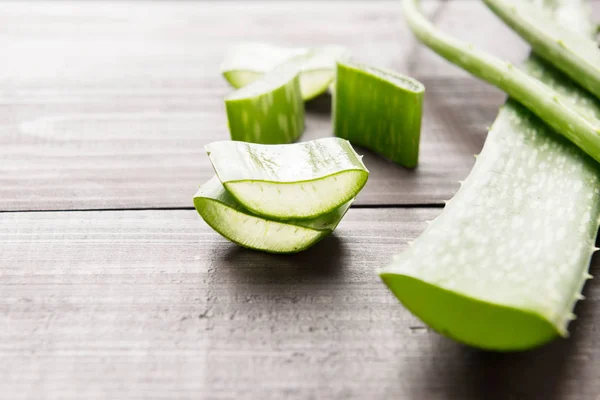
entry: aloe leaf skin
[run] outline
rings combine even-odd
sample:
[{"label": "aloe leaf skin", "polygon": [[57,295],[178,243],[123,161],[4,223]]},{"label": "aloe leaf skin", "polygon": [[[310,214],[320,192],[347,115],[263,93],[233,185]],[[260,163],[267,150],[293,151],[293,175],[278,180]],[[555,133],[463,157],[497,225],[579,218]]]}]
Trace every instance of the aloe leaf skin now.
[{"label": "aloe leaf skin", "polygon": [[253,213],[271,219],[285,220],[316,217],[330,212],[352,199],[360,192],[366,183],[369,173],[362,161],[362,157],[356,153],[349,142],[340,138],[330,137],[301,143],[282,145],[261,145],[231,141],[214,142],[205,147],[217,175],[229,193],[241,204]]},{"label": "aloe leaf skin", "polygon": [[385,70],[364,65],[349,61],[338,61],[334,94],[334,135],[348,140],[352,143],[369,149],[396,163],[408,168],[416,167],[418,162],[424,86],[416,80]]},{"label": "aloe leaf skin", "polygon": [[417,5],[417,0],[403,0],[405,18],[410,28],[419,40],[443,57],[458,66],[504,91],[510,96],[525,106],[556,131],[566,137],[594,159],[600,162],[600,120],[592,118],[573,107],[570,101],[553,89],[514,66],[443,33],[433,26],[420,12]]},{"label": "aloe leaf skin", "polygon": [[551,63],[598,98],[600,98],[600,51],[595,41],[581,36],[566,26],[556,23],[546,11],[537,6],[522,1],[506,0],[484,0],[485,4],[500,18],[526,41],[530,44],[536,54]]},{"label": "aloe leaf skin", "polygon": [[308,101],[327,91],[329,84],[333,81],[335,72],[335,60],[344,57],[348,54],[348,50],[343,46],[329,45],[313,48],[290,48],[261,43],[244,43],[233,47],[229,50],[221,66],[221,71],[226,80],[235,88],[241,88],[259,79],[266,73],[281,65],[291,61],[299,62],[300,86],[303,100]]},{"label": "aloe leaf skin", "polygon": [[297,140],[304,130],[304,105],[300,91],[298,70],[295,65],[288,64],[271,72],[260,79],[232,93],[225,98],[225,103],[231,139],[255,143],[270,144],[280,144],[291,143]]},{"label": "aloe leaf skin", "polygon": [[[410,247],[379,272],[381,278],[398,299],[414,314],[437,331],[458,341],[479,348],[500,351],[524,350],[541,345],[559,336],[567,336],[567,324],[576,317],[571,313],[587,278],[591,278],[588,271],[600,217],[600,170],[597,164],[571,143],[553,131],[526,108],[511,99],[501,109],[472,171],[459,190],[440,215]],[[561,93],[570,102],[584,106],[593,117],[600,118],[600,106],[594,97],[569,80],[566,76],[537,57],[530,57],[525,65],[525,71]],[[583,1],[545,1],[544,6],[560,21],[575,17],[582,35],[589,37],[592,31]]]},{"label": "aloe leaf skin", "polygon": [[210,181],[202,185],[194,197],[194,205],[197,211],[207,224],[224,237],[237,244],[251,249],[274,253],[295,253],[307,249],[332,232],[348,210],[353,200],[349,201],[326,214],[310,220],[293,220],[285,222],[269,220],[253,214],[245,209],[228,193],[220,182],[216,175]]}]

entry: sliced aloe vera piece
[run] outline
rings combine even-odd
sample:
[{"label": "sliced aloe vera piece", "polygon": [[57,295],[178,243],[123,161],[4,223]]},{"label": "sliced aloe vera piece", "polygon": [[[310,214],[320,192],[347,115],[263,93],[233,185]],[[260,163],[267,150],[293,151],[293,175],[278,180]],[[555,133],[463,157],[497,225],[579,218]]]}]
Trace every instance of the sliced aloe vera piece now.
[{"label": "sliced aloe vera piece", "polygon": [[330,137],[307,142],[288,145],[260,145],[231,141],[214,142],[205,147],[218,177],[225,187],[236,199],[242,205],[253,213],[275,219],[312,218],[330,212],[356,196],[364,186],[368,178],[368,171],[348,141],[338,138]]},{"label": "sliced aloe vera piece", "polygon": [[280,144],[291,143],[298,139],[304,129],[304,106],[300,91],[297,65],[290,63],[277,68],[265,75],[260,79],[232,93],[225,98],[225,103],[231,139],[255,143],[270,144]]},{"label": "sliced aloe vera piece", "polygon": [[385,70],[347,61],[338,61],[334,94],[334,131],[336,136],[347,139],[352,143],[369,149],[403,166],[410,168],[417,166],[418,160],[424,86],[416,80]]},{"label": "sliced aloe vera piece", "polygon": [[300,63],[300,86],[303,99],[309,100],[325,92],[334,78],[335,68],[335,61],[348,53],[347,49],[341,46],[331,45],[313,48],[288,48],[262,43],[244,43],[231,48],[227,54],[221,66],[222,74],[231,85],[236,88],[241,88],[259,79],[266,73],[280,65],[293,60]]},{"label": "sliced aloe vera piece", "polygon": [[303,220],[292,220],[284,222],[269,220],[253,214],[242,207],[224,188],[217,176],[215,176],[202,186],[194,197],[194,205],[201,217],[217,232],[231,241],[248,248],[275,253],[294,253],[308,248],[332,232],[345,214],[353,200],[347,202],[328,213],[313,219]]},{"label": "sliced aloe vera piece", "polygon": [[[380,271],[380,277],[407,308],[435,330],[459,341],[477,347],[502,351],[528,349],[542,344],[558,336],[567,336],[567,325],[574,317],[572,311],[586,279],[591,277],[587,271],[593,251],[600,213],[600,171],[597,164],[574,145],[550,129],[527,109],[510,99],[502,108],[471,173],[441,214],[409,248]],[[529,57],[524,70],[562,94],[572,106],[585,110],[596,118],[600,117],[600,106],[596,100],[564,75],[536,57]],[[583,1],[548,1],[543,4],[561,20],[575,18],[582,33],[589,37],[592,31]]]}]

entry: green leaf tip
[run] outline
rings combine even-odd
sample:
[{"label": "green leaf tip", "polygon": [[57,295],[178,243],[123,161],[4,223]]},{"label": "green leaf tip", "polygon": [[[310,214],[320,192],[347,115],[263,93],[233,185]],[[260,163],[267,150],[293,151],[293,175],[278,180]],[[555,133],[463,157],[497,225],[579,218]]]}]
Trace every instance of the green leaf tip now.
[{"label": "green leaf tip", "polygon": [[[527,1],[519,0],[484,0],[485,4],[500,18],[519,35],[531,45],[535,53],[553,65],[588,90],[598,98],[600,98],[600,51],[595,40],[584,36],[574,31],[572,26],[557,23],[548,11]],[[593,29],[588,29],[589,33]]]},{"label": "green leaf tip", "polygon": [[[474,75],[505,91],[508,95],[518,101],[550,126],[558,133],[563,135],[578,146],[595,160],[600,162],[600,137],[594,133],[600,128],[600,120],[590,117],[588,113],[572,102],[562,100],[563,95],[550,86],[543,83],[539,80],[518,68],[513,68],[509,71],[505,67],[505,62],[483,51],[476,49],[470,49],[462,42],[445,34],[432,25],[422,14],[419,9],[416,0],[403,0],[404,15],[410,28],[417,38],[441,56]],[[548,102],[547,99],[555,97],[561,101]],[[485,0],[489,2],[496,0]]]},{"label": "green leaf tip", "polygon": [[349,60],[338,61],[334,93],[333,122],[335,135],[348,140],[354,144],[371,150],[396,163],[408,168],[415,168],[418,163],[423,96],[425,88],[421,83],[413,79],[388,70],[369,66]]}]

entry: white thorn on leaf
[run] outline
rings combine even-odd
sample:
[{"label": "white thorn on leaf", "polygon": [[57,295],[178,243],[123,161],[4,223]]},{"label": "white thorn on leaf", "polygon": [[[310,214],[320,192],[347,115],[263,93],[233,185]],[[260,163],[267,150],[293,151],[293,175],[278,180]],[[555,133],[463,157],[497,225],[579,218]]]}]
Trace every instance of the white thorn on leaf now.
[{"label": "white thorn on leaf", "polygon": [[576,294],[575,297],[577,300],[585,300],[585,296],[580,293],[578,294]]}]

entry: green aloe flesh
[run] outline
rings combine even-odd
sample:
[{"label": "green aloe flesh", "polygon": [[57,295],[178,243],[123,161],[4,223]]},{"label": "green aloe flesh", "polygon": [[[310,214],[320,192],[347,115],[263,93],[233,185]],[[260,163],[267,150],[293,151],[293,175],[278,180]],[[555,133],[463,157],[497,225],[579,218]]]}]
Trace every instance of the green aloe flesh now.
[{"label": "green aloe flesh", "polygon": [[[543,344],[558,336],[567,336],[567,325],[574,317],[572,311],[586,280],[599,223],[600,209],[600,171],[596,163],[575,146],[553,131],[531,112],[514,100],[508,100],[501,110],[471,173],[437,219],[431,222],[422,235],[406,250],[380,271],[381,279],[409,310],[438,332],[475,347],[503,351],[523,350]],[[600,118],[600,106],[596,100],[567,77],[537,57],[531,56],[525,64],[525,72],[555,89],[567,102]],[[583,2],[566,1],[544,1],[544,6],[559,22],[576,21],[580,34],[590,37],[592,30]]]},{"label": "green aloe flesh", "polygon": [[231,139],[248,142],[266,144],[282,144],[291,143],[297,140],[304,130],[304,104],[301,96],[297,65],[287,64],[270,72],[258,80],[232,93],[225,98],[225,103]]},{"label": "green aloe flesh", "polygon": [[197,211],[207,224],[224,237],[244,247],[274,253],[295,253],[306,249],[334,231],[337,225],[351,205],[352,199],[328,213],[315,218],[306,220],[274,221],[255,215],[243,208],[224,188],[217,176],[215,176],[202,186],[194,197],[194,204]]},{"label": "green aloe flesh", "polygon": [[600,121],[596,118],[591,118],[587,112],[573,106],[564,95],[507,62],[501,60],[443,33],[434,27],[420,12],[417,5],[417,0],[403,0],[404,14],[410,28],[419,40],[443,57],[474,75],[494,85],[525,106],[555,130],[566,137],[594,159],[600,162]]},{"label": "green aloe flesh", "polygon": [[313,98],[325,92],[334,78],[336,60],[346,56],[348,52],[345,47],[334,45],[329,45],[313,48],[290,48],[261,43],[244,43],[233,47],[229,50],[221,66],[222,74],[231,85],[236,88],[241,88],[261,78],[264,74],[281,65],[294,60],[299,63],[300,85],[302,96],[305,101]]},{"label": "green aloe flesh", "polygon": [[261,145],[232,141],[213,142],[205,147],[217,175],[229,193],[243,206],[255,214],[274,219],[284,220],[302,218],[313,218],[330,212],[355,197],[365,185],[369,174],[359,155],[354,150],[349,142],[339,138],[331,137],[301,143],[286,145]]},{"label": "green aloe flesh", "polygon": [[336,136],[346,139],[355,144],[369,149],[405,167],[412,168],[417,166],[418,160],[424,86],[416,80],[385,70],[347,61],[338,61],[334,93],[334,132]]},{"label": "green aloe flesh", "polygon": [[484,0],[487,6],[526,41],[531,45],[536,54],[551,63],[600,99],[600,51],[597,44],[594,40],[583,37],[567,25],[558,24],[549,13],[537,6],[520,0]]}]

